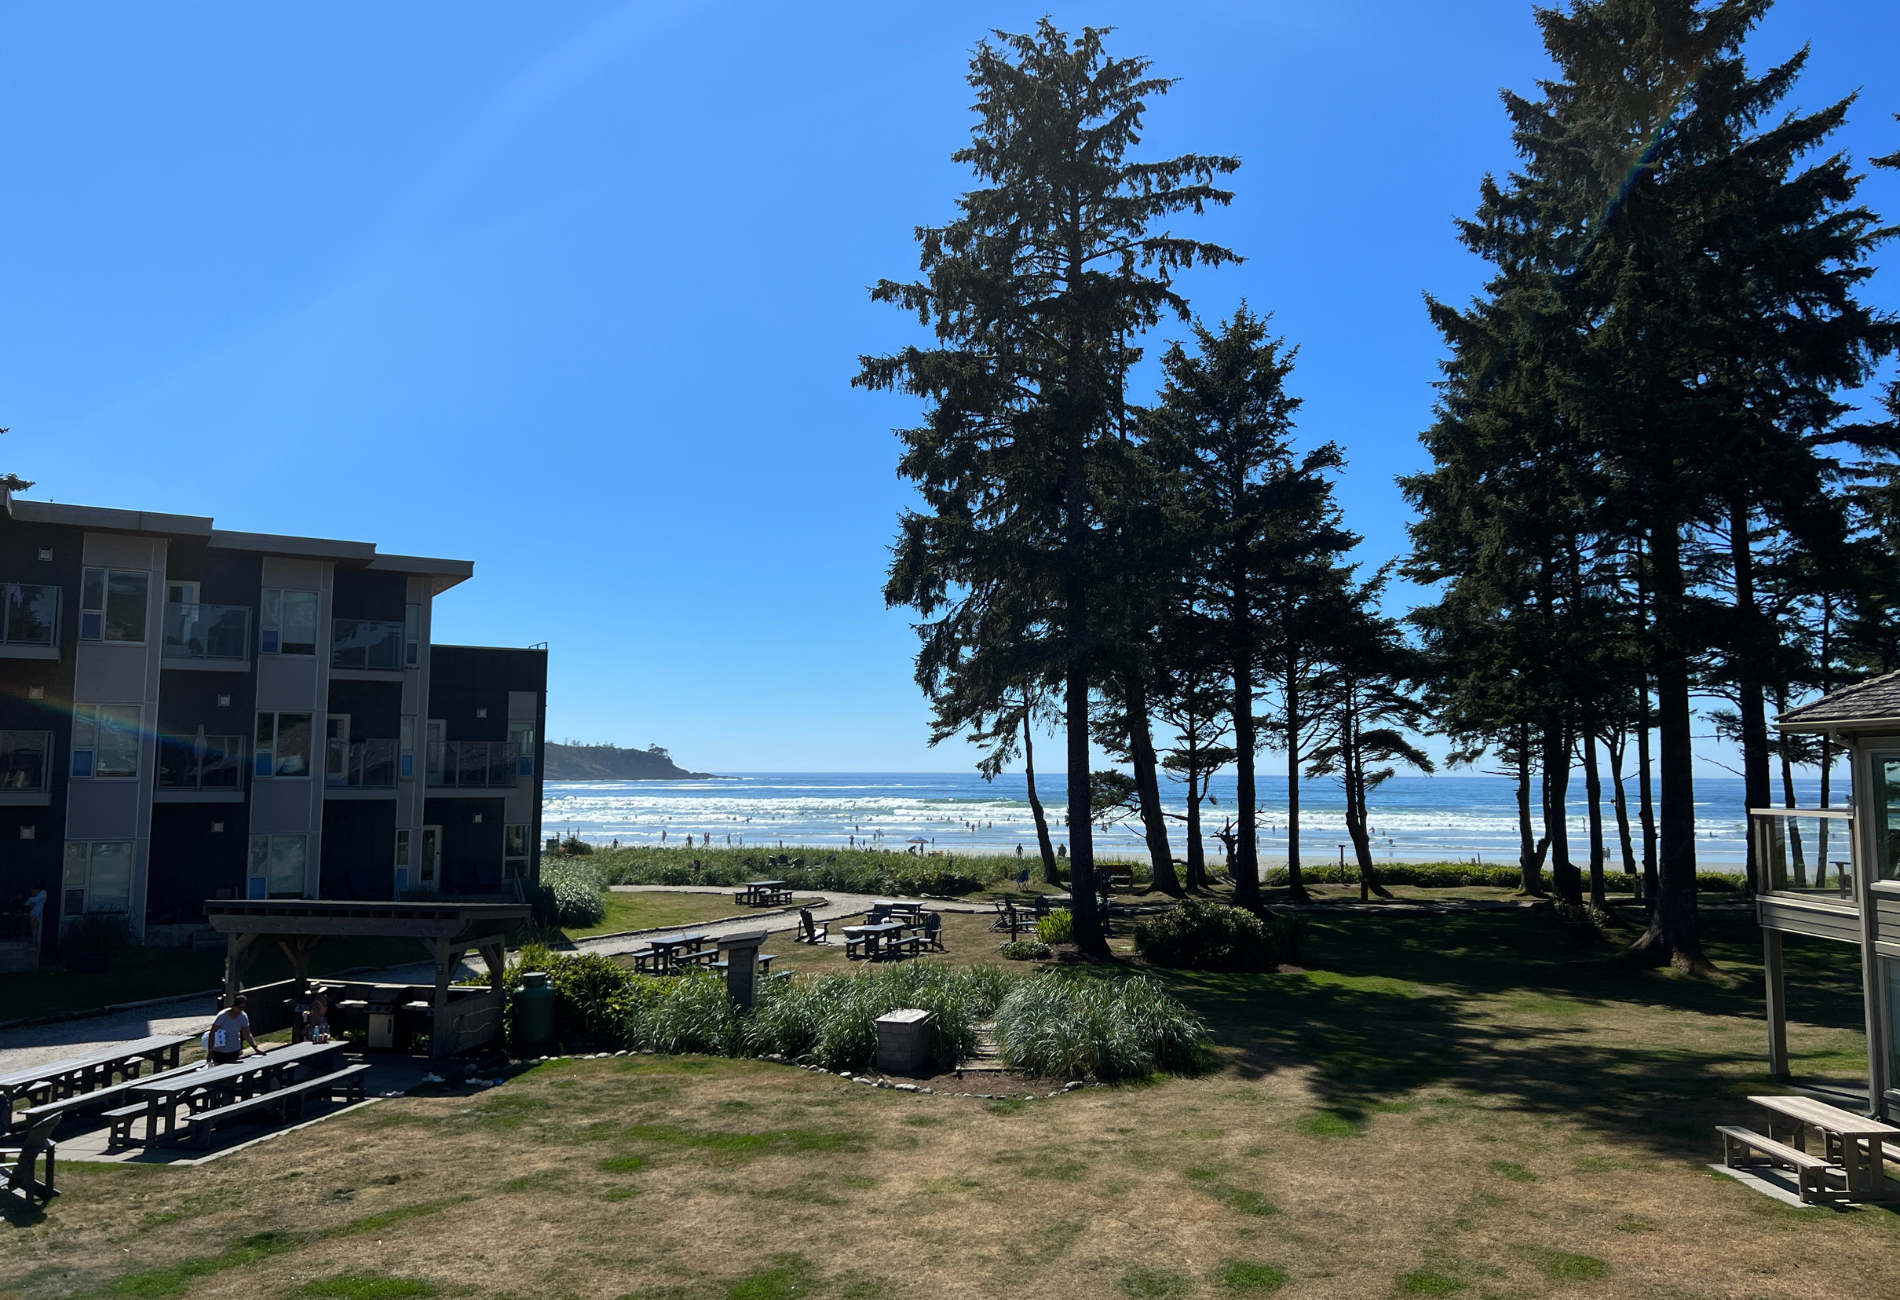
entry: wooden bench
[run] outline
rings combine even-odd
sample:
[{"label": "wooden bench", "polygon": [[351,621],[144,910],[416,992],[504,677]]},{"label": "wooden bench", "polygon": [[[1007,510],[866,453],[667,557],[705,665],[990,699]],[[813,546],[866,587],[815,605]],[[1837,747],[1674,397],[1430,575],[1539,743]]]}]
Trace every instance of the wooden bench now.
[{"label": "wooden bench", "polygon": [[868,956],[871,945],[874,941],[874,936],[861,934],[855,935],[847,933],[845,939],[845,951],[847,959],[862,958]]},{"label": "wooden bench", "polygon": [[1845,1178],[1845,1170],[1829,1161],[1739,1126],[1716,1126],[1725,1143],[1725,1164],[1732,1169],[1761,1163],[1748,1158],[1750,1152],[1759,1152],[1772,1165],[1787,1165],[1795,1171],[1802,1201],[1812,1203],[1831,1198],[1833,1194],[1826,1185],[1827,1174],[1833,1173]]},{"label": "wooden bench", "polygon": [[291,1117],[289,1105],[294,1099],[298,1104],[297,1118],[301,1118],[301,1103],[308,1094],[318,1093],[326,1100],[334,1100],[338,1089],[342,1091],[346,1102],[362,1101],[364,1089],[363,1077],[372,1067],[360,1063],[323,1076],[275,1089],[211,1110],[199,1112],[187,1118],[190,1135],[201,1148],[209,1148],[212,1130],[223,1121],[255,1110],[275,1110],[280,1120],[288,1121]]},{"label": "wooden bench", "polygon": [[1106,874],[1106,881],[1109,888],[1114,889],[1133,889],[1133,873],[1110,873]]},{"label": "wooden bench", "polygon": [[44,1115],[76,1115],[90,1112],[96,1108],[109,1108],[113,1102],[131,1094],[132,1090],[161,1078],[189,1073],[200,1068],[196,1063],[103,1087],[87,1093],[78,1093],[33,1107],[23,1113],[23,1122],[30,1125]]},{"label": "wooden bench", "polygon": [[103,1116],[109,1121],[108,1151],[134,1144],[131,1132],[132,1125],[139,1119],[149,1114],[149,1107],[144,1101],[106,1111]]},{"label": "wooden bench", "polygon": [[[61,1115],[53,1114],[41,1118],[27,1127],[18,1146],[0,1146],[0,1166],[10,1159],[14,1162],[11,1170],[5,1171],[5,1190],[21,1194],[29,1203],[36,1201],[44,1203],[59,1194],[55,1186],[56,1145],[50,1136],[61,1120]],[[35,1177],[36,1165],[43,1154],[46,1176],[41,1180]]]}]

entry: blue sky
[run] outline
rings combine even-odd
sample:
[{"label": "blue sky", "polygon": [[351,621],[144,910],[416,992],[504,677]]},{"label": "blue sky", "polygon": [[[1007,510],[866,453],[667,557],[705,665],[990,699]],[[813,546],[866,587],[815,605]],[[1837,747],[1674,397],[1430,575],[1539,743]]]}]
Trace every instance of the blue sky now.
[{"label": "blue sky", "polygon": [[[495,644],[551,643],[550,735],[668,746],[689,766],[719,770],[965,769],[963,746],[928,747],[906,618],[879,597],[887,546],[905,500],[890,430],[915,414],[904,400],[849,389],[857,358],[912,338],[916,322],[867,300],[866,285],[915,270],[914,225],[945,219],[968,177],[947,160],[969,131],[968,49],[989,28],[1026,29],[1044,5],[454,4],[4,6],[0,19],[9,65],[0,85],[0,425],[0,465],[38,481],[35,498],[212,514],[227,527],[372,540],[386,550],[474,559],[477,577],[438,603],[440,639]],[[1186,281],[1198,312],[1215,319],[1245,297],[1301,347],[1302,438],[1339,440],[1350,458],[1340,493],[1374,563],[1403,550],[1405,512],[1392,476],[1418,467],[1439,350],[1420,295],[1466,298],[1483,274],[1451,237],[1484,172],[1511,165],[1500,87],[1528,90],[1546,67],[1525,2],[1054,5],[1058,23],[1118,26],[1111,49],[1148,55],[1181,85],[1151,109],[1146,154],[1217,150],[1242,156],[1233,208],[1179,228],[1232,245],[1250,260]],[[1900,149],[1900,7],[1889,0],[1782,0],[1750,48],[1759,64],[1813,43],[1800,106],[1863,92],[1840,146],[1856,158]],[[1876,209],[1900,218],[1900,176],[1875,174],[1863,192]],[[1900,275],[1886,271],[1867,296],[1900,310]]]}]

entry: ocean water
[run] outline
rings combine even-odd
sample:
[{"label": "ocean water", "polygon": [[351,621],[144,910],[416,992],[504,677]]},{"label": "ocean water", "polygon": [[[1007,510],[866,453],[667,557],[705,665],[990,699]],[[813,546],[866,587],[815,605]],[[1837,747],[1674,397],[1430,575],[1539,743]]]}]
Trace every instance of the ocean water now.
[{"label": "ocean water", "polygon": [[[574,834],[598,844],[673,844],[710,835],[712,844],[769,848],[872,846],[992,854],[1036,853],[1034,827],[1021,774],[1004,774],[992,784],[971,773],[753,773],[702,781],[548,782],[545,787],[544,834]],[[1514,864],[1519,853],[1514,784],[1507,777],[1463,776],[1395,777],[1377,790],[1368,805],[1378,859],[1421,861],[1458,860]],[[1740,871],[1745,858],[1743,781],[1735,777],[1709,777],[1696,785],[1697,856],[1700,869]],[[1342,792],[1331,780],[1301,785],[1301,856],[1308,865],[1338,860],[1345,835]],[[1284,778],[1260,781],[1261,856],[1272,860],[1286,853],[1286,803]],[[1213,781],[1213,803],[1202,808],[1209,860],[1220,861],[1221,843],[1212,835],[1234,811],[1235,779],[1229,775]],[[1147,853],[1138,824],[1123,823],[1096,830],[1097,852],[1105,856],[1138,857]],[[1580,778],[1572,782],[1569,822],[1574,861],[1587,859],[1588,811]],[[1055,840],[1067,840],[1061,813],[1067,782],[1057,774],[1037,779]],[[1621,869],[1613,807],[1607,789],[1602,813],[1612,869]],[[1183,787],[1164,782],[1163,795],[1171,813],[1185,814]],[[1634,780],[1628,784],[1633,840],[1642,853]],[[1796,782],[1801,805],[1818,804],[1818,781]],[[1177,858],[1185,852],[1185,824],[1170,820],[1170,837]],[[1833,802],[1845,803],[1844,783],[1836,783]]]}]

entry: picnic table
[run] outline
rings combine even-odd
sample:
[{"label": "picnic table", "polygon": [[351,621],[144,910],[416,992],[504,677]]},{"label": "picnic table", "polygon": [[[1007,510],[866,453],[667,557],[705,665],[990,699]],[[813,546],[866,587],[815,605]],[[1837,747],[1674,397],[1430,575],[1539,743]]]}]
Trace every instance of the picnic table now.
[{"label": "picnic table", "polygon": [[119,1079],[136,1079],[147,1061],[160,1068],[176,1068],[182,1047],[193,1040],[191,1035],[158,1035],[122,1043],[77,1056],[0,1075],[0,1100],[4,1100],[4,1111],[0,1111],[0,1132],[11,1131],[13,1102],[21,1095],[43,1102],[63,1098],[109,1085]]},{"label": "picnic table", "polygon": [[[1805,1128],[1810,1126],[1821,1131],[1825,1155],[1830,1159],[1838,1159],[1845,1176],[1847,1196],[1851,1199],[1885,1199],[1882,1187],[1884,1158],[1883,1143],[1890,1138],[1900,1143],[1900,1128],[1806,1097],[1790,1095],[1760,1095],[1747,1098],[1780,1118],[1769,1120],[1770,1138],[1777,1137],[1776,1129],[1791,1129],[1792,1147],[1805,1151]],[[1893,1147],[1892,1153],[1900,1159],[1900,1147]]]},{"label": "picnic table", "polygon": [[749,882],[733,895],[735,902],[752,906],[763,906],[789,903],[793,895],[785,880],[757,880]]},{"label": "picnic table", "polygon": [[702,932],[665,938],[652,938],[647,949],[635,953],[635,965],[638,972],[657,974],[676,974],[686,966],[714,960],[717,954],[716,948],[705,948],[710,936]]},{"label": "picnic table", "polygon": [[843,932],[846,937],[846,955],[849,960],[855,947],[865,959],[875,960],[881,956],[887,958],[907,950],[913,955],[920,951],[923,941],[922,927],[914,922],[886,921],[844,927]]},{"label": "picnic table", "polygon": [[342,1041],[323,1043],[298,1043],[229,1063],[167,1072],[136,1084],[129,1090],[145,1102],[145,1142],[152,1145],[173,1138],[177,1107],[182,1103],[192,1112],[215,1109],[227,1103],[283,1087],[289,1073],[305,1065],[320,1074],[344,1048]]}]

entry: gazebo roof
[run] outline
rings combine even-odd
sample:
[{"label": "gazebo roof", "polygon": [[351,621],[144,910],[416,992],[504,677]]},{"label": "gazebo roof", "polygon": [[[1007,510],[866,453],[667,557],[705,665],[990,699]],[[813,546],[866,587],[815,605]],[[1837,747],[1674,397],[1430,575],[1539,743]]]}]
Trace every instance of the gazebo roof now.
[{"label": "gazebo roof", "polygon": [[1835,691],[1817,700],[1790,710],[1776,717],[1776,727],[1788,731],[1816,731],[1864,730],[1875,725],[1888,725],[1900,731],[1900,670],[1873,677]]},{"label": "gazebo roof", "polygon": [[227,934],[247,934],[388,937],[472,941],[479,939],[498,940],[530,917],[532,909],[524,904],[429,902],[369,902],[293,899],[270,900],[216,900],[205,903],[206,920],[215,930]]}]

